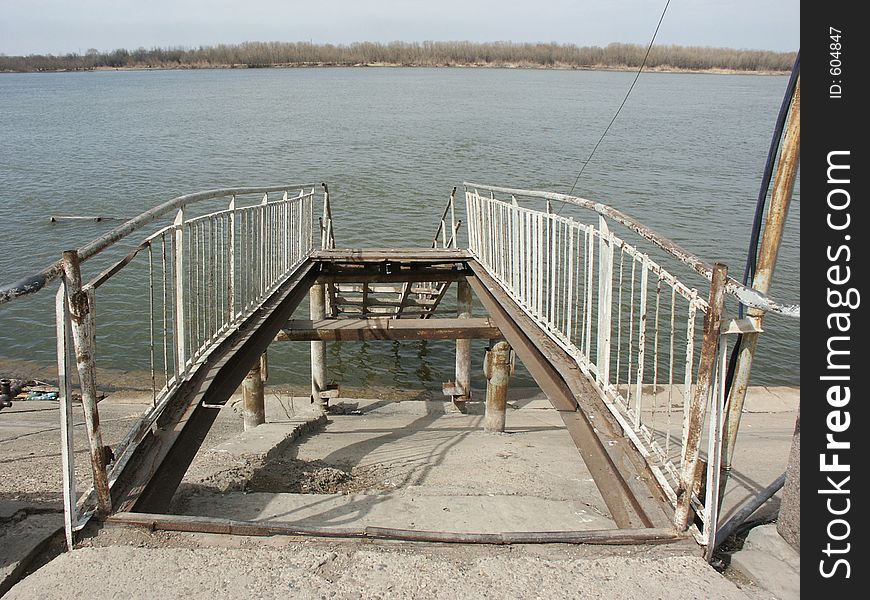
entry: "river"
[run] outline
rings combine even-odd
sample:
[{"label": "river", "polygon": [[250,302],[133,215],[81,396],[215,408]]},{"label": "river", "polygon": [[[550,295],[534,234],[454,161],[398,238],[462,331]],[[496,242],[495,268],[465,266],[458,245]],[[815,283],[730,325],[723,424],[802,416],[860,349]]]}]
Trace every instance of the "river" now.
[{"label": "river", "polygon": [[[118,222],[50,223],[50,215],[129,217],[178,194],[219,187],[326,181],[331,187],[338,247],[428,245],[452,186],[466,181],[566,192],[630,86],[634,73],[513,69],[315,68],[289,69],[135,71],[0,75],[0,283],[10,283],[53,262],[65,248],[77,246],[107,231]],[[778,76],[645,73],[580,179],[574,193],[615,206],[634,216],[709,261],[725,261],[738,279],[742,272],[761,173],[787,78]],[[441,382],[452,378],[453,352],[451,342],[331,344],[329,358],[330,378],[352,387],[439,391]],[[0,363],[8,370],[49,365],[54,359],[53,293],[46,289],[37,296],[0,307]],[[751,383],[797,385],[799,380],[799,321],[768,317]],[[800,195],[797,183],[772,291],[777,301],[800,301]],[[125,329],[132,317],[124,316],[113,336],[111,322],[102,324],[100,366],[111,372],[137,371],[148,328]],[[308,377],[306,344],[285,344],[271,354],[270,375],[275,382],[303,386]],[[474,383],[484,384],[477,368]]]}]

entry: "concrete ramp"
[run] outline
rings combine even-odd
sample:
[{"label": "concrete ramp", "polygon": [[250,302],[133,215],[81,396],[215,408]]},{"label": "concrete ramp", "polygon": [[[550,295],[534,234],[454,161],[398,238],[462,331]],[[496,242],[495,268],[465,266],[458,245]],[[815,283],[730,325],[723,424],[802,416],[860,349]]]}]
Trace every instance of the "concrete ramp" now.
[{"label": "concrete ramp", "polygon": [[[517,389],[522,398],[509,403],[506,434],[493,434],[482,431],[482,411],[472,402],[466,414],[450,412],[451,403],[343,399],[336,414],[329,415],[327,423],[288,443],[286,433],[278,423],[251,431],[200,454],[173,503],[177,514],[241,521],[283,522],[300,527],[359,529],[371,526],[415,530],[493,533],[511,531],[571,531],[616,528],[604,502],[559,415],[544,398]],[[257,433],[256,445],[241,439]]]}]

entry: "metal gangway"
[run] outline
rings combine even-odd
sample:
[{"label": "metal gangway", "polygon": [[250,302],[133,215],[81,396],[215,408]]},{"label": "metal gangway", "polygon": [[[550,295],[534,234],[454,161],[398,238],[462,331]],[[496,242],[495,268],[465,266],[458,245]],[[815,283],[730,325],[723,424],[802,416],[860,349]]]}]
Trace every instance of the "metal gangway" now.
[{"label": "metal gangway", "polygon": [[[194,529],[208,524],[172,523],[162,514],[219,410],[276,339],[312,342],[312,402],[321,403],[330,396],[325,376],[324,344],[331,340],[398,339],[457,339],[457,371],[449,393],[458,404],[470,398],[470,338],[505,339],[556,408],[589,468],[618,528],[609,532],[544,532],[512,536],[507,533],[462,540],[493,542],[667,541],[691,535],[711,552],[715,540],[724,449],[728,442],[725,384],[729,337],[760,334],[758,317],[737,318],[726,311],[726,296],[755,311],[799,316],[799,307],[782,305],[729,277],[724,264],[710,264],[611,206],[569,195],[464,183],[466,247],[460,247],[455,187],[429,248],[337,249],[329,190],[325,184],[223,189],[179,196],[128,221],[20,283],[0,289],[0,304],[34,293],[56,281],[56,323],[67,544],[94,515],[105,521]],[[141,296],[133,314],[111,314],[146,327],[152,404],[120,443],[110,448],[103,443],[99,421],[96,338],[105,310],[121,311],[102,298],[107,285],[132,269]],[[94,487],[79,496],[76,489],[72,399],[77,378],[85,417]],[[146,236],[125,255],[89,278],[82,277],[82,265],[136,232]],[[459,303],[455,317],[439,318],[437,308],[454,282]],[[311,299],[311,320],[292,321],[292,313],[305,298]],[[270,533],[321,534],[318,529],[271,525]],[[428,539],[424,533],[382,532],[378,535],[395,539]],[[472,317],[472,291],[489,314],[486,318]],[[259,532],[254,523],[237,523],[233,532]],[[448,535],[431,532],[433,541],[456,541]],[[586,217],[561,215],[563,206]]]}]

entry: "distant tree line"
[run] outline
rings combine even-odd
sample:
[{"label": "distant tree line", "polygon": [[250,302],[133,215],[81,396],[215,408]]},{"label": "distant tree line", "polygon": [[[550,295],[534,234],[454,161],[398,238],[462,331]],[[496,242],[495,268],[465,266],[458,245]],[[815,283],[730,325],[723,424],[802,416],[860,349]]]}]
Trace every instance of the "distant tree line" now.
[{"label": "distant tree line", "polygon": [[[538,68],[595,68],[636,69],[641,65],[647,47],[633,44],[614,43],[605,47],[577,46],[572,44],[493,42],[481,43],[464,41],[444,42],[362,42],[346,45],[318,44],[303,42],[252,42],[230,45],[225,44],[195,48],[173,47],[102,52],[92,49],[83,54],[10,56],[0,55],[0,71],[15,72],[92,70],[102,68],[247,68],[293,66],[354,66],[361,65],[517,67]],[[706,47],[654,46],[647,61],[646,69],[724,70],[777,72],[790,70],[795,53]]]}]

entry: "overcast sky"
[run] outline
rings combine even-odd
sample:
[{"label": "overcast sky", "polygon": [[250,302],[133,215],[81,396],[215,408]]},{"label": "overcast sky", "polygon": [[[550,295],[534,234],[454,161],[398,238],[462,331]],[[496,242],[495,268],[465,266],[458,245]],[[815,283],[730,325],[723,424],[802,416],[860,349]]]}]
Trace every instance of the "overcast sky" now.
[{"label": "overcast sky", "polygon": [[[348,43],[356,41],[380,41],[469,40],[476,41],[553,42],[603,46],[612,42],[648,44],[666,0],[540,0],[528,1],[492,0],[208,0],[0,0],[0,53],[17,54],[84,52],[91,47],[100,50],[161,46],[195,46],[250,41],[311,41],[321,43]],[[656,43],[791,51],[799,48],[799,0],[672,0]]]}]

